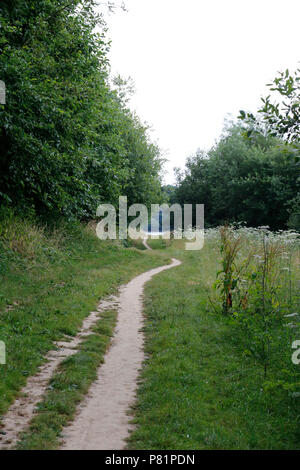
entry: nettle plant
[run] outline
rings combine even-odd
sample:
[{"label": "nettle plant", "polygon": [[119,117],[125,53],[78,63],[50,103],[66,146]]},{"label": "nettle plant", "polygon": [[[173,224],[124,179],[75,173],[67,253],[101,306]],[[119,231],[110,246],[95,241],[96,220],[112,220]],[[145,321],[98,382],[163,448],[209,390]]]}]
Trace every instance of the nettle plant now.
[{"label": "nettle plant", "polygon": [[222,257],[222,269],[217,272],[217,279],[213,286],[218,292],[222,309],[222,313],[226,315],[232,313],[234,307],[236,303],[246,302],[246,298],[242,297],[241,290],[243,273],[245,272],[250,261],[251,257],[249,256],[242,260],[241,260],[239,256],[242,250],[244,243],[243,237],[233,226],[225,225],[219,229],[221,242],[220,246],[220,250]]},{"label": "nettle plant", "polygon": [[[292,258],[297,241],[298,235],[290,231],[275,234],[269,231],[267,226],[258,229],[236,228],[230,225],[219,228],[221,242],[220,247],[222,268],[217,274],[217,278],[214,287],[218,293],[218,301],[219,309],[229,318],[231,323],[239,327],[246,344],[244,354],[253,356],[263,367],[264,375],[266,379],[272,356],[279,351],[283,343],[291,339],[290,332],[296,327],[297,312],[293,310],[298,309],[292,270]],[[292,322],[287,323],[287,318],[292,318]]]}]

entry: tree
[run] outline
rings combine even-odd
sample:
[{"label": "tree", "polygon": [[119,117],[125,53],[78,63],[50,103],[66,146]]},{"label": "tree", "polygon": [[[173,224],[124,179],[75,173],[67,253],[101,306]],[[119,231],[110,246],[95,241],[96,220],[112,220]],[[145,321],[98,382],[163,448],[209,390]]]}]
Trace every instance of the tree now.
[{"label": "tree", "polygon": [[233,124],[224,134],[216,146],[207,153],[200,151],[188,159],[184,174],[179,176],[176,192],[177,202],[182,203],[205,204],[205,222],[207,227],[220,225],[226,222],[245,222],[250,226],[269,225],[273,230],[287,228],[290,204],[299,190],[299,183],[297,169],[297,164],[293,158],[293,148],[286,146],[272,137],[264,138],[259,141],[247,140],[243,136],[244,128]]},{"label": "tree", "polygon": [[266,133],[274,137],[278,137],[284,142],[290,144],[286,152],[295,163],[295,171],[298,176],[298,188],[294,198],[289,202],[290,210],[289,208],[290,215],[288,224],[290,228],[299,229],[299,219],[300,215],[299,204],[299,182],[300,178],[299,174],[300,166],[300,68],[291,74],[288,69],[284,72],[280,72],[273,82],[267,85],[274,94],[281,99],[279,102],[274,100],[270,95],[262,99],[263,105],[258,111],[259,115],[255,116],[251,113],[240,111],[240,119],[246,123],[247,132],[244,132],[247,138],[252,139]]},{"label": "tree", "polygon": [[[281,98],[279,102],[271,100],[271,94],[262,99],[263,105],[258,111],[262,117],[262,122],[265,124],[267,132],[272,136],[279,137],[289,142],[299,142],[300,134],[300,69],[291,74],[288,69],[284,72],[280,72],[273,82],[267,85],[271,91],[276,93]],[[259,123],[259,119],[251,113],[247,113],[241,110],[239,118],[247,122],[252,127]]]}]

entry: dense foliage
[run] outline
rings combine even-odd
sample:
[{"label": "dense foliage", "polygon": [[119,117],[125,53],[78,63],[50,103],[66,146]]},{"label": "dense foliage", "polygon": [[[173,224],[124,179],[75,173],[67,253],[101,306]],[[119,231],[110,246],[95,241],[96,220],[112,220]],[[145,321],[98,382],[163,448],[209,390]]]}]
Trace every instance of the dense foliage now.
[{"label": "dense foliage", "polygon": [[233,124],[227,129],[216,146],[207,153],[200,151],[188,159],[184,173],[177,169],[177,189],[174,197],[181,203],[204,203],[206,210],[205,220],[207,226],[215,226],[228,222],[246,222],[247,225],[255,227],[268,224],[272,230],[291,228],[300,231],[300,100],[300,69],[291,74],[288,70],[279,74],[269,86],[272,95],[262,98],[262,106],[256,115],[250,112],[240,111],[240,125]]},{"label": "dense foliage", "polygon": [[262,98],[262,106],[259,110],[260,115],[260,119],[251,113],[247,113],[242,110],[239,117],[250,125],[250,133],[263,123],[268,133],[274,136],[280,137],[289,142],[294,142],[299,144],[300,126],[300,68],[293,73],[288,70],[280,72],[273,82],[267,85],[274,96],[269,95],[265,98]]},{"label": "dense foliage", "polygon": [[131,202],[158,202],[160,195],[160,182],[159,175],[161,164],[159,149],[149,141],[147,130],[136,117],[127,109],[124,97],[111,83],[107,54],[109,46],[105,38],[105,25],[102,15],[96,14],[94,0],[36,0],[32,1],[16,0],[2,0],[0,8],[0,79],[6,84],[6,105],[0,105],[0,205],[11,205],[28,214],[60,214],[68,217],[87,218],[94,215],[99,202],[116,202],[120,194],[126,194]]},{"label": "dense foliage", "polygon": [[297,228],[297,220],[294,212],[295,198],[299,190],[299,163],[294,157],[294,147],[289,147],[273,137],[266,137],[259,133],[252,139],[245,139],[243,128],[238,125],[232,125],[224,134],[216,146],[207,153],[199,150],[195,155],[188,158],[184,172],[177,171],[178,186],[176,192],[176,199],[181,203],[205,204],[205,220],[206,226],[216,226],[225,222],[245,222],[250,226],[257,227],[263,225],[269,225],[271,229]]}]

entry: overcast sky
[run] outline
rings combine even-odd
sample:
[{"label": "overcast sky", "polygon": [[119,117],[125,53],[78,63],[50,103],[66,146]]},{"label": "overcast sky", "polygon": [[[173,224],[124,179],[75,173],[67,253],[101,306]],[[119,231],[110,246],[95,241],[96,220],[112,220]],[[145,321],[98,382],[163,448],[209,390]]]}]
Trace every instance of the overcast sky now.
[{"label": "overcast sky", "polygon": [[166,153],[167,159],[165,183],[174,183],[173,166],[184,167],[185,158],[200,148],[207,149],[212,146],[220,134],[227,114],[237,115],[240,109],[255,111],[259,105],[260,97],[268,93],[265,84],[274,78],[279,69],[296,69],[300,60],[300,0],[188,0],[125,0],[128,13],[119,10],[106,18],[112,43],[110,57],[113,75],[119,74],[125,78],[129,76],[135,81],[136,93],[130,104],[131,108],[137,111],[138,115],[153,127],[152,137]]}]

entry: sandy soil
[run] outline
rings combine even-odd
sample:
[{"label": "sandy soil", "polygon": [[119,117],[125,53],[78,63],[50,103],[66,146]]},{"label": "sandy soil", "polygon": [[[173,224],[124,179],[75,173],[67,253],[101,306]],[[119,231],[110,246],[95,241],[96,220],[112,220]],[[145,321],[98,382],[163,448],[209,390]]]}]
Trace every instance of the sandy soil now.
[{"label": "sandy soil", "polygon": [[65,429],[63,450],[119,450],[124,448],[126,439],[130,432],[128,411],[135,400],[138,376],[144,359],[143,346],[144,337],[141,329],[143,325],[143,311],[142,296],[145,283],[155,275],[165,270],[170,269],[181,264],[178,260],[172,258],[172,264],[151,270],[138,276],[121,289],[119,301],[119,311],[117,327],[111,346],[105,358],[104,364],[99,368],[97,381],[93,384],[86,398],[80,408],[74,422],[69,427]]}]

